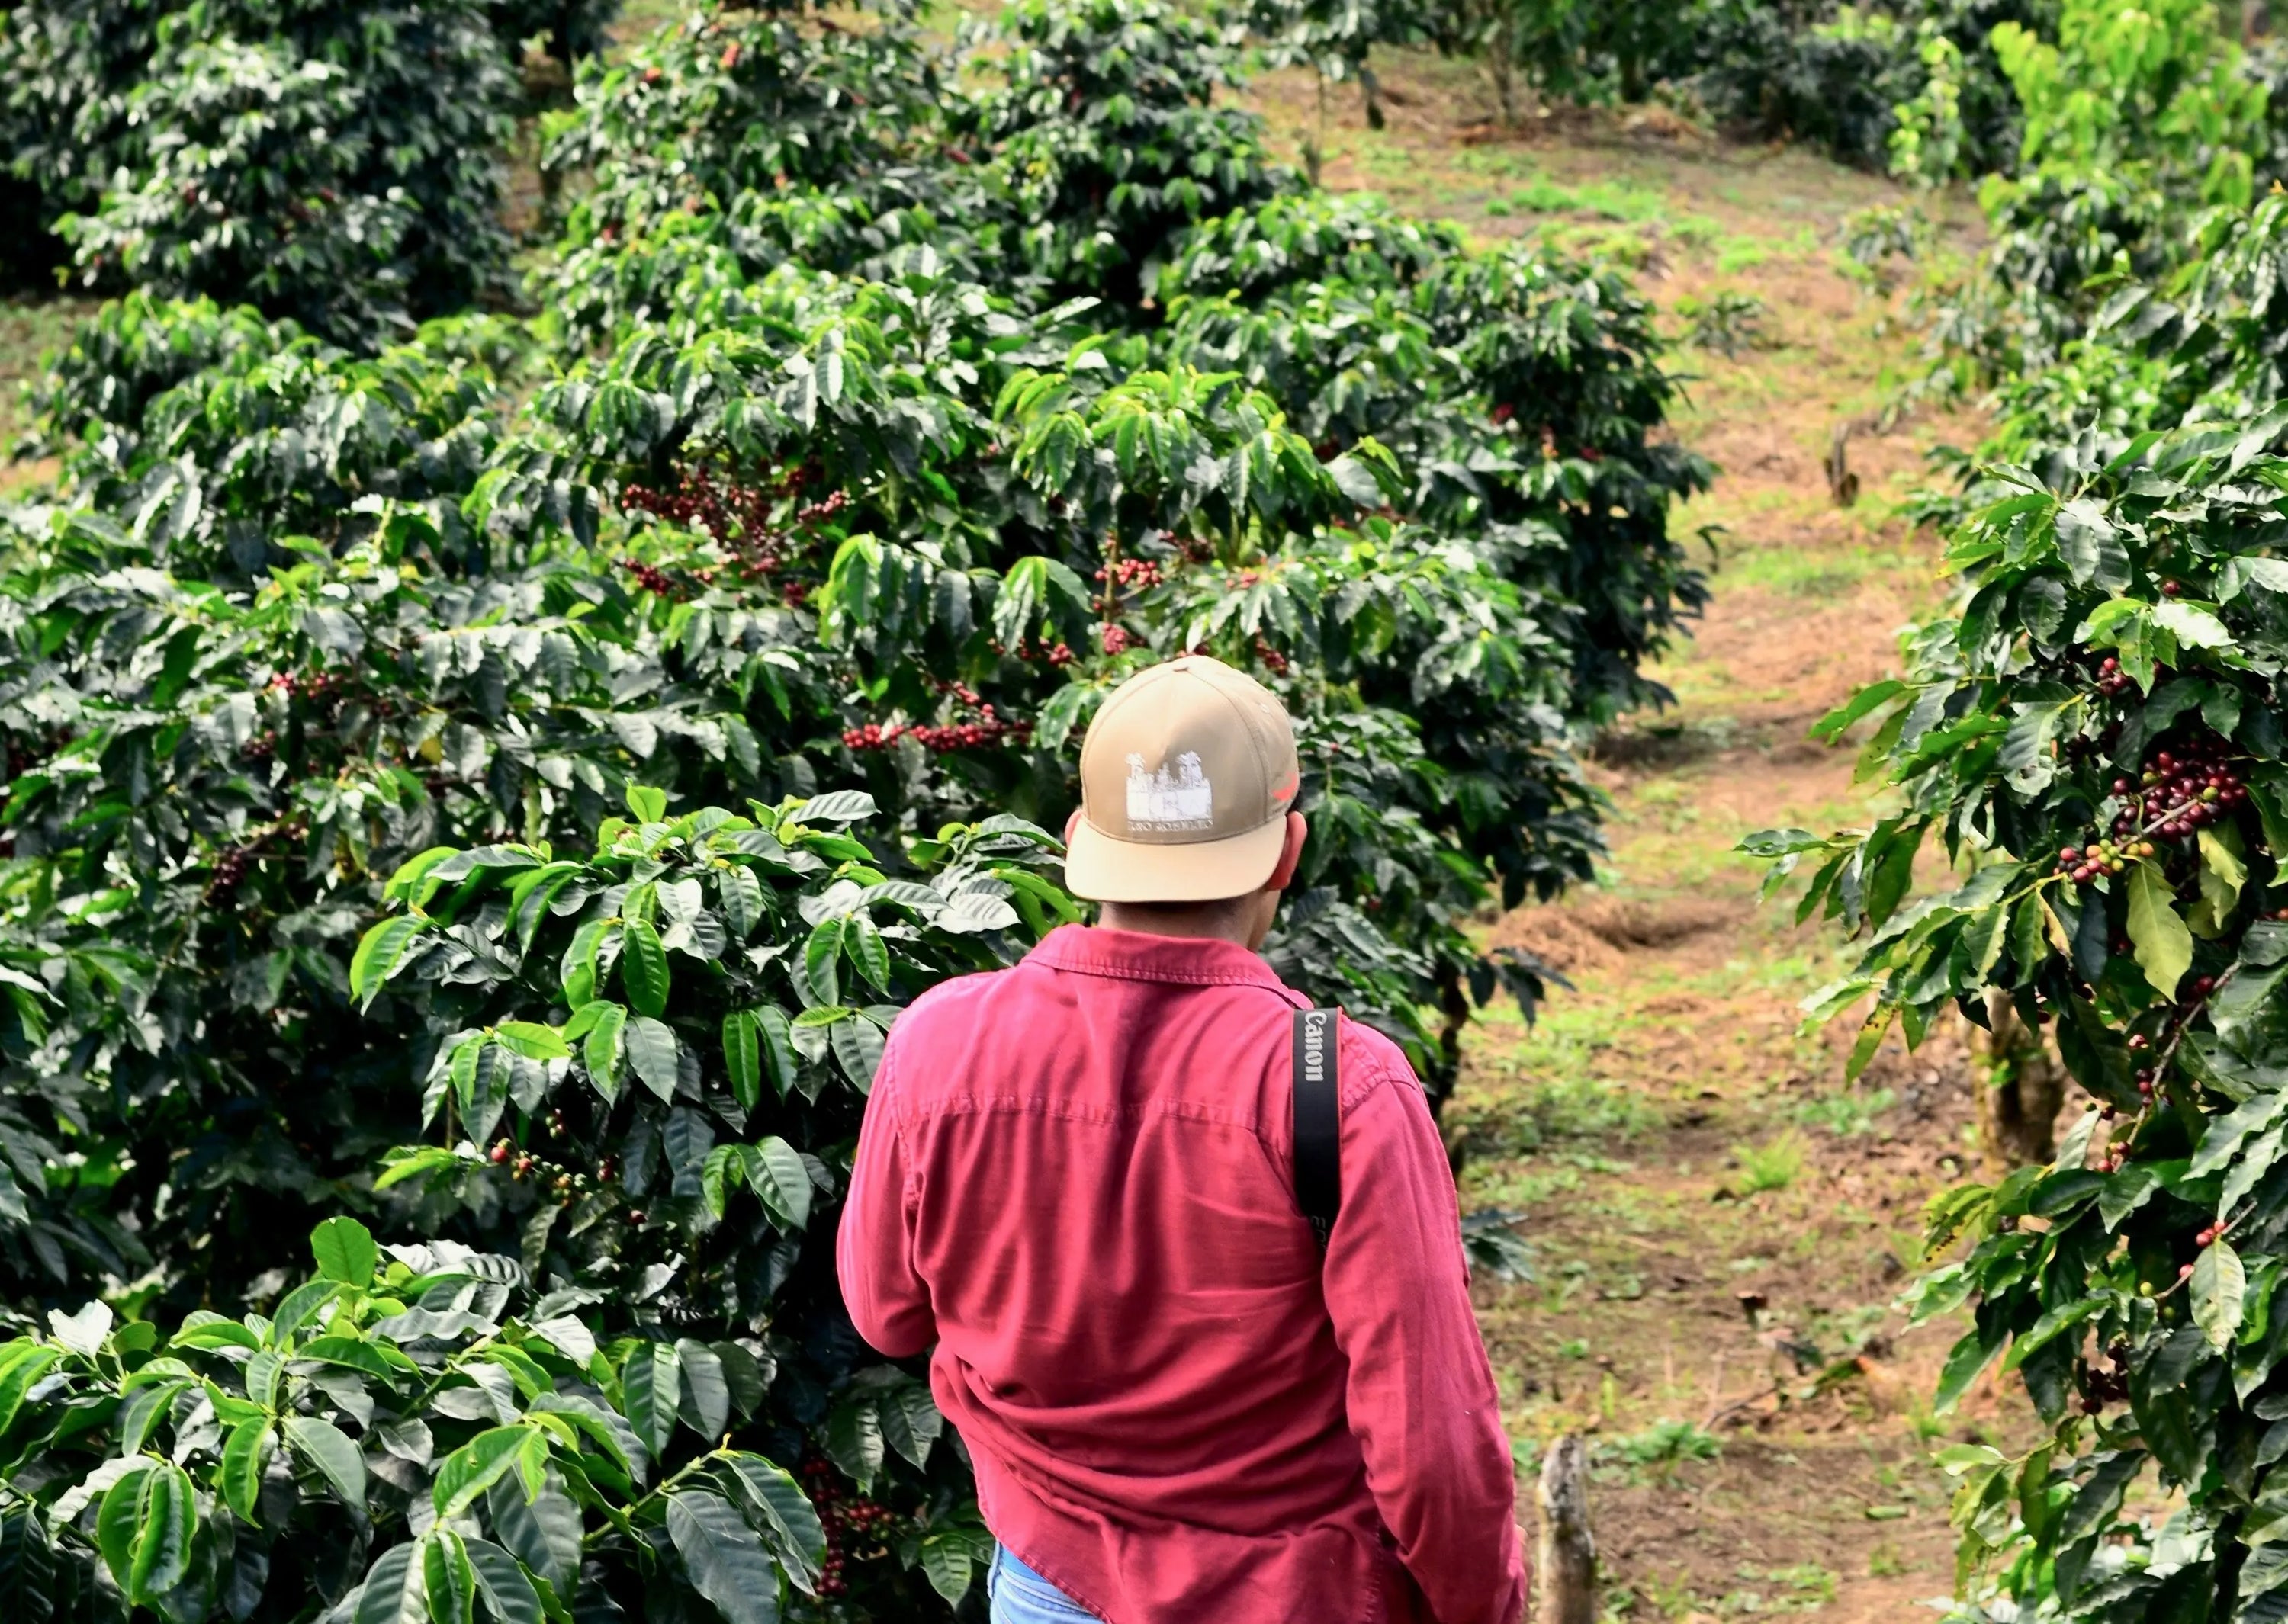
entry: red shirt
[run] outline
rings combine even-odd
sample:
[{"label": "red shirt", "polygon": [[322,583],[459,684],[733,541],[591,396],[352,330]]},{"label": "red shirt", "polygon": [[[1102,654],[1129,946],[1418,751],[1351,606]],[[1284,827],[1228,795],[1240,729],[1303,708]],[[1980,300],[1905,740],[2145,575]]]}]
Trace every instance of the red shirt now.
[{"label": "red shirt", "polygon": [[840,1278],[857,1330],[886,1355],[908,1358],[931,1346],[933,1392],[973,1456],[985,1521],[1014,1554],[1108,1624],[1517,1623],[1525,1596],[1511,1455],[1488,1359],[1471,1311],[1452,1175],[1421,1090],[1400,1050],[1380,1034],[1346,1020],[1339,1039],[1342,1206],[1323,1259],[1291,1191],[1291,1011],[1307,1004],[1239,946],[1071,926],[1056,931],[1016,968],[955,980],[918,999],[895,1025],[868,1107],[838,1242]]}]

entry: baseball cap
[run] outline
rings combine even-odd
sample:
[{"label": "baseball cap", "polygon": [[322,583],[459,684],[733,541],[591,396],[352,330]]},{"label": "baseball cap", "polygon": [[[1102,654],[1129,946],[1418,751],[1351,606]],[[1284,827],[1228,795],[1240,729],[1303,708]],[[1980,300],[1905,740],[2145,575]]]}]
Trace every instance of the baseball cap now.
[{"label": "baseball cap", "polygon": [[1286,816],[1299,789],[1299,770],[1291,720],[1276,697],[1251,677],[1209,656],[1187,655],[1148,669],[1125,681],[1106,700],[1088,728],[1080,760],[1084,816],[1074,832],[1066,864],[1066,884],[1077,896],[1110,902],[1194,902],[1232,899],[1259,890],[1271,878],[1283,850]]}]

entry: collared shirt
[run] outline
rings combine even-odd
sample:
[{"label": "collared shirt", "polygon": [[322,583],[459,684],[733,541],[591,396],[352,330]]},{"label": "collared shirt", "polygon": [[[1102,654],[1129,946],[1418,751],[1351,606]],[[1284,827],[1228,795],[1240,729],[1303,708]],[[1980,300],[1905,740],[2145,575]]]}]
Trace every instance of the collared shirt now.
[{"label": "collared shirt", "polygon": [[1435,1620],[1438,1624],[1517,1624],[1525,1598],[1511,1457],[1490,1364],[1471,1310],[1452,1175],[1418,1083],[1394,1043],[1348,1020],[1339,1036],[1341,1208],[1323,1257],[1292,1193],[1291,1012],[1307,1003],[1240,946],[1070,926],[1055,931],[1016,968],[950,981],[919,999],[895,1025],[869,1103],[838,1238],[839,1276],[860,1335],[892,1358],[930,1348],[934,1396],[973,1454],[985,1521],[1014,1554],[1108,1624],[1339,1624]]}]

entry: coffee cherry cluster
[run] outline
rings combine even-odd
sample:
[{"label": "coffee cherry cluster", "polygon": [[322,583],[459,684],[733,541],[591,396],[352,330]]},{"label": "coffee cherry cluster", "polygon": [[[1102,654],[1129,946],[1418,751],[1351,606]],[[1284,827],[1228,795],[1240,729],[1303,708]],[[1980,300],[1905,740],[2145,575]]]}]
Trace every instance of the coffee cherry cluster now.
[{"label": "coffee cherry cluster", "polygon": [[1116,588],[1138,590],[1148,590],[1164,584],[1166,576],[1161,562],[1147,558],[1128,558],[1117,560],[1109,570],[1101,567],[1095,572],[1095,579],[1100,582],[1108,582]]},{"label": "coffee cherry cluster", "polygon": [[[506,1168],[514,1182],[533,1181],[536,1186],[553,1194],[561,1204],[611,1183],[616,1171],[613,1159],[605,1159],[593,1176],[544,1160],[515,1145],[512,1139],[504,1136],[490,1147],[487,1159],[495,1166]],[[552,1112],[546,1124],[551,1136],[560,1137],[565,1131],[561,1112]],[[630,1213],[630,1222],[641,1224],[641,1213]]]},{"label": "coffee cherry cluster", "polygon": [[632,558],[620,559],[620,566],[630,573],[642,590],[661,597],[674,596],[674,582],[665,573],[655,566]]},{"label": "coffee cherry cluster", "polygon": [[898,1520],[897,1515],[877,1500],[845,1493],[838,1471],[827,1461],[814,1458],[804,1465],[805,1492],[817,1510],[827,1540],[818,1590],[821,1597],[837,1597],[848,1594],[848,1565],[853,1561],[877,1561],[888,1554],[891,1533]]},{"label": "coffee cherry cluster", "polygon": [[290,699],[298,696],[314,701],[338,694],[350,685],[350,679],[346,675],[320,670],[304,673],[280,671],[274,673],[266,685],[268,689],[281,693]]},{"label": "coffee cherry cluster", "polygon": [[2129,1395],[2125,1365],[2127,1350],[2114,1355],[2114,1368],[2103,1369],[2085,1361],[2077,1368],[2078,1384],[2083,1393],[2082,1408],[2086,1414],[2096,1415],[2108,1405],[2125,1402]]},{"label": "coffee cherry cluster", "polygon": [[215,863],[205,894],[205,899],[211,904],[227,901],[240,887],[252,861],[251,847],[242,846],[227,850]]},{"label": "coffee cherry cluster", "polygon": [[1275,675],[1284,675],[1290,669],[1291,661],[1259,635],[1254,639],[1254,650],[1259,660]]},{"label": "coffee cherry cluster", "polygon": [[2133,678],[2121,669],[2117,657],[2107,656],[2099,664],[2095,683],[2098,692],[2108,696],[2117,696],[2133,685]]},{"label": "coffee cherry cluster", "polygon": [[1026,663],[1046,663],[1053,668],[1061,668],[1073,662],[1077,657],[1067,643],[1061,640],[1050,646],[1022,638],[1013,651],[996,639],[989,645],[997,655],[1012,656]]},{"label": "coffee cherry cluster", "polygon": [[2157,753],[2134,788],[2125,778],[2114,780],[2114,794],[2136,796],[2136,814],[2125,811],[2117,820],[2117,831],[2136,815],[2167,838],[2183,839],[2201,828],[2217,822],[2248,802],[2248,790],[2241,776],[2224,758],[2220,744],[2187,746],[2181,754],[2164,749]]},{"label": "coffee cherry cluster", "polygon": [[963,687],[964,702],[975,709],[975,719],[945,724],[894,724],[888,726],[870,723],[843,732],[845,746],[858,751],[887,750],[902,738],[911,737],[926,749],[940,754],[997,744],[1006,739],[1021,741],[1031,734],[1031,722],[1000,718],[994,706],[978,701],[973,693]]},{"label": "coffee cherry cluster", "polygon": [[1135,645],[1138,640],[1123,627],[1116,624],[1107,624],[1101,628],[1100,638],[1102,652],[1108,656],[1118,655]]},{"label": "coffee cherry cluster", "polygon": [[2157,751],[2135,782],[2124,776],[2111,781],[2111,794],[2125,804],[2111,824],[2111,838],[2061,849],[2054,870],[2082,885],[2105,875],[2121,875],[2130,861],[2153,859],[2158,852],[2152,836],[2181,841],[2246,805],[2249,796],[2244,780],[2225,757],[2221,742],[2213,741]]},{"label": "coffee cherry cluster", "polygon": [[[824,474],[813,463],[784,469],[775,478],[758,484],[721,478],[703,464],[683,468],[677,490],[669,493],[637,483],[624,487],[620,499],[624,509],[649,513],[685,527],[701,529],[734,557],[741,572],[751,579],[770,575],[787,566],[795,550],[788,546],[792,532],[773,527],[770,515],[778,501],[798,497],[805,487],[820,483]],[[819,500],[800,504],[792,514],[796,527],[811,527],[846,511],[850,498],[838,488]],[[811,590],[808,583],[787,582],[782,595],[790,606],[800,607]]]},{"label": "coffee cherry cluster", "polygon": [[266,729],[260,734],[251,738],[242,747],[242,755],[250,761],[258,762],[270,761],[275,754],[277,733],[275,729]]}]

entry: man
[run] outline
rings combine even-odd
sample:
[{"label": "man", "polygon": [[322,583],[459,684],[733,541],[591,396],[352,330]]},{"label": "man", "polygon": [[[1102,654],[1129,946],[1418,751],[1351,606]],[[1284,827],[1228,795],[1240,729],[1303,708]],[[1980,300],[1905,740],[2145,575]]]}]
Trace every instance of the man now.
[{"label": "man", "polygon": [[1308,1007],[1256,956],[1306,841],[1291,725],[1274,695],[1227,665],[1193,655],[1142,672],[1108,699],[1088,732],[1081,764],[1084,805],[1068,828],[1069,887],[1103,904],[1100,925],[1059,929],[1013,969],[954,980],[918,1000],[894,1028],[867,1110],[838,1240],[839,1274],[857,1330],[886,1355],[909,1358],[934,1343],[933,1389],[974,1459],[982,1514],[1003,1548],[990,1579],[995,1624],[1093,1618],[1113,1624],[1516,1624],[1524,1603],[1513,1470],[1490,1368],[1471,1311],[1452,1176],[1419,1087],[1399,1049],[1373,1030],[1344,1021],[1339,1036],[1339,1205],[1323,1255],[1294,1192],[1292,1011]]}]

